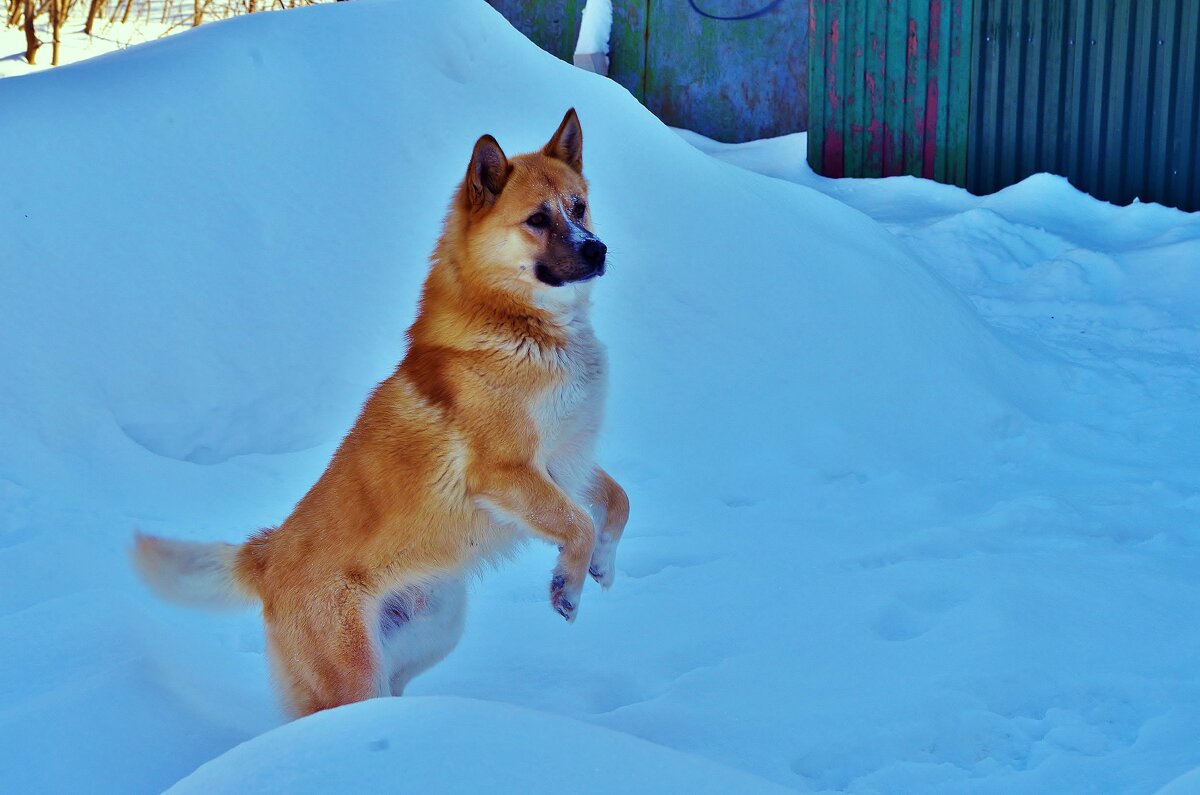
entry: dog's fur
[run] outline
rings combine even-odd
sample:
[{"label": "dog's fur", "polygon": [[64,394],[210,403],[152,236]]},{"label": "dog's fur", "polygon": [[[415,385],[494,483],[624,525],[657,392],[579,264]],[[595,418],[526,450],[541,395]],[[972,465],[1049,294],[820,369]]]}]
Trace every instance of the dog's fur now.
[{"label": "dog's fur", "polygon": [[604,272],[605,247],[593,234],[582,167],[582,131],[573,108],[543,150],[508,159],[491,135],[477,141],[466,176],[454,197],[423,291],[407,354],[395,373],[376,388],[324,473],[280,527],[261,531],[241,546],[184,542],[138,535],[134,561],[145,582],[163,598],[199,606],[228,607],[261,601],[273,669],[289,707],[296,716],[388,693],[399,695],[411,678],[444,657],[456,645],[464,624],[465,579],[480,562],[498,557],[527,531],[558,545],[560,552],[550,585],[551,604],[566,619],[573,622],[588,572],[605,588],[612,584],[616,547],[628,517],[625,491],[592,460],[605,392],[605,354],[587,319],[593,278]]}]

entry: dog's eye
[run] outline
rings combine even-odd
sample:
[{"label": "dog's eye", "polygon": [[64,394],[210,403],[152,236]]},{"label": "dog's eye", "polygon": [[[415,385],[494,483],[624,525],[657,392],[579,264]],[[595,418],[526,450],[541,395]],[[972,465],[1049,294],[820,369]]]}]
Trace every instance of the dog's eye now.
[{"label": "dog's eye", "polygon": [[576,200],[572,206],[571,213],[574,218],[578,219],[582,218],[586,210],[586,204],[581,200]]},{"label": "dog's eye", "polygon": [[526,224],[534,228],[545,228],[549,223],[549,218],[544,212],[537,212],[527,218]]}]

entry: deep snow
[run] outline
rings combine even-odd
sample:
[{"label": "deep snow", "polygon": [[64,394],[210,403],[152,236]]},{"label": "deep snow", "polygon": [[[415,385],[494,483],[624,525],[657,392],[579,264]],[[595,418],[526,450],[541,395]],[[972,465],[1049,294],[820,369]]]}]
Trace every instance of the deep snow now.
[{"label": "deep snow", "polygon": [[[412,747],[428,776],[444,758],[445,791],[475,774],[453,761],[463,754],[500,766],[495,792],[530,767],[611,766],[568,784],[576,792],[606,791],[628,752],[642,770],[694,777],[710,762],[792,789],[864,792],[1152,792],[1200,764],[1200,649],[1198,559],[1200,221],[1157,207],[1110,208],[1043,176],[986,199],[915,180],[825,182],[805,171],[795,139],[701,152],[655,120],[619,87],[537,51],[482,2],[357,2],[226,21],[98,60],[0,83],[0,139],[29,142],[7,165],[0,220],[0,580],[0,769],[11,792],[159,792],[230,749],[279,725],[255,614],[203,615],[156,603],[136,582],[125,560],[131,529],[226,541],[280,520],[320,472],[371,386],[395,366],[448,197],[479,134],[491,131],[510,153],[542,145],[569,104],[580,109],[594,215],[613,265],[596,290],[595,325],[609,345],[613,381],[600,458],[628,490],[634,507],[612,592],[586,589],[576,625],[565,625],[544,600],[553,551],[538,545],[477,584],[461,648],[410,686],[411,699],[354,706],[272,731],[195,774],[232,782],[288,748],[319,782],[359,776],[363,747],[316,762],[304,749],[359,739],[396,720],[388,747]],[[490,737],[529,737],[529,754],[493,754]],[[577,722],[630,735],[701,759],[629,744]],[[597,746],[584,752],[545,741],[557,734]],[[448,729],[423,737],[417,715]]]}]

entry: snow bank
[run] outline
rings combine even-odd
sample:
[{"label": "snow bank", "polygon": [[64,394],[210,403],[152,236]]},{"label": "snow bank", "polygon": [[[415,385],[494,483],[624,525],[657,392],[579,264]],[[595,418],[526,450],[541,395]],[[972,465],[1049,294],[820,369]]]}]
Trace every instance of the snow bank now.
[{"label": "snow bank", "polygon": [[[952,260],[979,274],[1005,263],[998,253],[1043,245],[1033,225],[1060,212],[1053,199],[1028,208],[1028,225],[944,226],[936,252],[897,231],[957,199],[901,181],[873,197],[878,221],[832,192],[756,175],[701,153],[659,123],[619,87],[539,52],[482,2],[409,3],[365,0],[221,22],[98,60],[0,82],[0,140],[17,142],[0,199],[0,580],[0,767],[14,792],[156,791],[281,722],[269,689],[258,617],[200,615],[157,603],[137,585],[125,559],[132,529],[228,541],[280,520],[318,475],[370,389],[398,361],[443,212],[478,135],[490,131],[509,152],[540,147],[570,105],[580,110],[594,214],[612,266],[596,290],[595,322],[612,358],[611,398],[600,458],[629,491],[634,508],[612,592],[585,591],[579,622],[567,627],[544,602],[553,551],[539,546],[477,584],[464,643],[447,661],[411,684],[413,695],[452,695],[521,706],[544,717],[489,716],[541,737],[552,726],[605,748],[622,741],[555,722],[569,717],[796,788],[894,792],[1059,792],[1086,789],[1148,793],[1200,763],[1193,732],[1200,723],[1198,545],[1197,382],[1192,337],[1163,328],[1158,354],[1103,336],[1109,355],[1090,358],[1040,339],[1035,325],[1006,324],[943,266]],[[410,705],[469,733],[468,706],[420,700],[360,707],[288,726],[262,742],[319,744]],[[1187,308],[1197,285],[1154,269],[1153,258],[1192,250],[1183,222],[1159,222],[1161,235],[1128,252]],[[1119,232],[1121,212],[1101,222]]]},{"label": "snow bank", "polygon": [[788,790],[755,777],[625,735],[576,721],[501,704],[447,697],[375,700],[336,709],[278,728],[247,742],[208,763],[167,791],[172,795],[190,795],[350,792],[360,795],[410,793],[525,795],[568,791],[582,795],[619,792],[631,795],[661,795],[664,791],[708,795],[784,793]]},{"label": "snow bank", "polygon": [[1168,785],[1157,791],[1156,795],[1195,795],[1200,792],[1200,767],[1183,775],[1169,783]]}]

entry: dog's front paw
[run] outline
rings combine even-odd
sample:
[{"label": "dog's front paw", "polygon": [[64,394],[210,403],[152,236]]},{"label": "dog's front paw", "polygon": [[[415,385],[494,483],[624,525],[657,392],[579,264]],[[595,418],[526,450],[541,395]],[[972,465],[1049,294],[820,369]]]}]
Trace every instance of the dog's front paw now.
[{"label": "dog's front paw", "polygon": [[569,622],[574,622],[578,610],[579,600],[582,591],[581,587],[570,588],[567,584],[566,577],[561,574],[555,574],[550,583],[550,596],[551,604],[555,611]]}]

